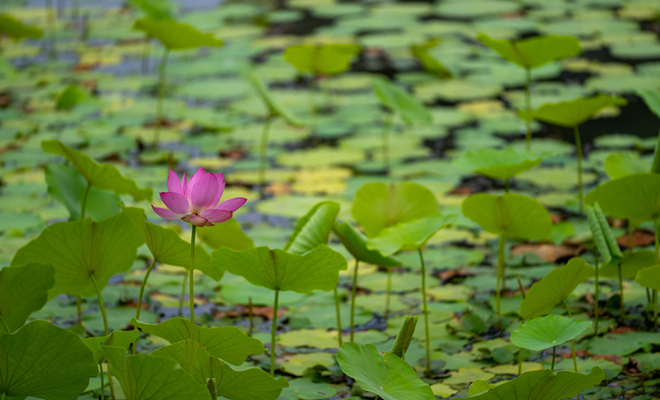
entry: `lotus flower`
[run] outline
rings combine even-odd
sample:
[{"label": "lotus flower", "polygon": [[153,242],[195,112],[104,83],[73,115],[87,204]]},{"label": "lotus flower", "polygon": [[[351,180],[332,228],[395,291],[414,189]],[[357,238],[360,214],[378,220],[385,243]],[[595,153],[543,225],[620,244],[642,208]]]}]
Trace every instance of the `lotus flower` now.
[{"label": "lotus flower", "polygon": [[224,178],[222,173],[208,173],[202,167],[195,172],[188,182],[184,173],[182,182],[174,171],[170,170],[167,182],[168,192],[161,192],[159,196],[168,209],[151,206],[160,217],[170,220],[180,219],[198,227],[209,226],[226,221],[232,218],[234,212],[240,208],[248,200],[244,198],[233,198],[218,204],[222,196],[225,186]]}]

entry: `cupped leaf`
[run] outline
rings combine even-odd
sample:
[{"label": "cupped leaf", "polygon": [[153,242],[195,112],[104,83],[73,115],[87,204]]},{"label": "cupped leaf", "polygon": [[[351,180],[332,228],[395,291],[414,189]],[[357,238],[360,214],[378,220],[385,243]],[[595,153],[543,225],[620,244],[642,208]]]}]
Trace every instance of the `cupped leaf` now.
[{"label": "cupped leaf", "polygon": [[429,385],[422,381],[410,365],[402,359],[391,353],[380,354],[374,345],[368,344],[361,346],[354,343],[345,343],[339,349],[337,361],[345,374],[355,379],[362,389],[376,394],[384,400],[435,400],[435,396]]},{"label": "cupped leaf", "polygon": [[543,160],[537,156],[528,152],[519,152],[512,148],[499,149],[487,148],[482,148],[466,152],[462,157],[456,159],[452,164],[485,176],[496,179],[508,179],[537,165]]},{"label": "cupped leaf", "polygon": [[351,59],[362,51],[361,46],[354,44],[345,44],[337,43],[335,44],[316,45],[308,44],[295,45],[287,48],[284,53],[284,58],[295,67],[299,72],[306,73],[329,75],[339,74],[350,68],[351,63]]},{"label": "cupped leaf", "polygon": [[394,343],[392,347],[391,353],[400,358],[405,360],[405,355],[411,343],[418,320],[418,316],[406,316]]},{"label": "cupped leaf", "polygon": [[329,235],[340,208],[338,202],[328,201],[324,201],[313,206],[308,213],[299,220],[296,224],[293,232],[283,249],[288,252],[294,254],[303,254],[316,248],[318,245],[327,243]]},{"label": "cupped leaf", "polygon": [[127,357],[125,349],[111,346],[103,346],[102,351],[110,362],[110,371],[120,383],[127,400],[164,400],[173,398],[191,400],[211,400],[211,396],[205,384],[198,383],[191,374],[178,367],[177,362],[168,358],[142,354]]},{"label": "cupped leaf", "polygon": [[519,347],[530,350],[539,351],[558,345],[573,339],[587,329],[591,327],[592,321],[581,321],[558,315],[546,315],[548,316],[534,318],[528,321],[519,327],[511,334],[510,339],[513,344]]},{"label": "cupped leaf", "polygon": [[223,247],[212,253],[212,263],[220,265],[232,274],[242,276],[254,285],[281,291],[292,291],[300,293],[309,293],[315,290],[331,291],[337,286],[339,270],[347,269],[347,262],[343,255],[322,244],[303,255],[292,254],[278,249],[272,250],[264,246],[242,251],[234,251]]},{"label": "cupped leaf", "polygon": [[436,75],[442,79],[450,78],[452,75],[445,65],[444,65],[428,52],[429,49],[436,47],[439,43],[439,39],[431,39],[420,45],[418,44],[413,44],[410,49],[413,56],[417,58],[423,66],[424,70],[432,74]]},{"label": "cupped leaf", "polygon": [[410,221],[421,218],[439,212],[440,207],[433,193],[423,186],[414,183],[406,182],[385,184],[381,182],[372,182],[364,185],[357,191],[351,212],[356,221],[363,227],[367,237],[374,237],[383,229],[394,225],[398,223]]},{"label": "cupped leaf", "polygon": [[86,154],[75,150],[63,144],[57,140],[45,140],[41,142],[42,149],[47,153],[61,155],[75,167],[85,179],[90,184],[96,188],[110,190],[119,195],[125,194],[129,194],[137,201],[145,200],[152,201],[153,189],[149,188],[140,189],[133,180],[122,176],[115,166],[111,165],[98,163]]},{"label": "cupped leaf", "polygon": [[492,388],[492,386],[486,382],[482,380],[476,380],[470,384],[468,391],[468,396],[473,396],[486,392]]},{"label": "cupped leaf", "polygon": [[654,266],[642,269],[637,274],[635,281],[643,287],[655,290],[660,290],[660,265],[654,265]]},{"label": "cupped leaf", "polygon": [[[69,212],[71,220],[79,220],[81,216],[81,206],[86,186],[86,182],[82,175],[74,168],[65,164],[48,164],[45,170],[45,178],[48,185],[48,193],[56,200],[63,204]],[[89,191],[85,207],[86,215],[95,220],[101,220],[112,216],[120,212],[119,202],[119,198],[114,192],[91,187]]]},{"label": "cupped leaf", "polygon": [[526,239],[531,240],[548,238],[552,231],[552,223],[549,213],[538,201],[523,195],[510,193],[499,196],[488,194],[475,194],[468,197],[462,202],[462,209],[463,215],[475,222],[488,232],[512,238]]},{"label": "cupped leaf", "polygon": [[[655,265],[655,255],[654,251],[648,250],[639,250],[632,253],[626,252],[620,265],[622,277],[624,279],[635,279],[639,271],[645,268]],[[615,264],[608,264],[610,265],[605,265],[599,268],[599,274],[604,277],[618,278],[619,274],[619,266]]]},{"label": "cupped leaf", "polygon": [[[234,365],[241,365],[249,355],[262,354],[265,350],[262,343],[259,340],[247,337],[239,328],[231,326],[210,328],[195,325],[195,340],[201,344],[210,354]],[[163,338],[172,344],[185,340],[190,338],[190,321],[179,317],[175,317],[157,324],[147,324],[131,318],[131,324],[146,333]]]},{"label": "cupped leaf", "polygon": [[586,212],[591,232],[599,254],[602,258],[605,265],[615,265],[620,263],[623,259],[623,255],[609,224],[598,203],[597,202],[592,206],[586,206]]},{"label": "cupped leaf", "polygon": [[57,96],[55,110],[70,110],[82,103],[90,99],[91,97],[90,93],[84,89],[74,84],[68,86]]},{"label": "cupped leaf", "polygon": [[632,174],[648,172],[651,170],[651,164],[641,158],[637,152],[620,152],[618,153],[611,154],[604,160],[604,168],[611,179],[617,179]]},{"label": "cupped leaf", "polygon": [[380,100],[382,104],[393,112],[399,115],[407,123],[418,123],[431,124],[433,121],[432,115],[419,100],[408,93],[404,89],[384,78],[373,79],[373,85],[375,93]]},{"label": "cupped leaf", "polygon": [[628,104],[624,98],[616,96],[611,96],[604,94],[598,94],[597,96],[585,97],[563,102],[545,104],[534,111],[532,117],[540,121],[560,126],[572,128],[580,125],[593,117],[596,113],[604,108],[615,106],[624,106]]},{"label": "cupped leaf", "polygon": [[92,353],[76,334],[57,327],[46,321],[33,321],[12,334],[0,334],[0,393],[7,395],[9,399],[24,399],[28,396],[49,400],[76,400],[88,385],[89,379],[98,375],[98,366],[95,362]]},{"label": "cupped leaf", "polygon": [[367,238],[348,222],[341,224],[335,223],[333,227],[333,232],[345,247],[357,260],[382,267],[395,268],[403,265],[400,261],[390,257],[386,257],[376,250],[372,250],[367,247]]},{"label": "cupped leaf", "polygon": [[197,235],[202,241],[213,249],[217,249],[223,246],[225,246],[233,250],[242,250],[249,249],[254,247],[254,243],[250,237],[244,233],[239,222],[234,218],[219,224],[209,227],[207,226],[203,229],[197,230]]},{"label": "cupped leaf", "polygon": [[31,263],[23,266],[7,267],[0,269],[0,332],[4,331],[10,333],[23,326],[32,313],[41,309],[46,303],[48,299],[48,292],[55,284],[55,270],[51,264],[44,265],[36,263]]},{"label": "cupped leaf", "polygon": [[296,126],[302,126],[305,124],[299,119],[288,109],[274,98],[260,77],[255,74],[250,75],[250,79],[258,94],[268,109],[271,116],[278,116],[285,120],[289,124]]},{"label": "cupped leaf", "polygon": [[110,277],[115,274],[128,271],[133,264],[138,248],[143,242],[128,216],[123,212],[95,223],[91,218],[72,222],[59,222],[45,228],[38,237],[19,249],[10,264],[14,266],[31,263],[52,264],[55,269],[55,284],[49,292],[49,299],[61,294],[78,295],[89,297],[96,295],[93,276],[101,290],[106,286]]},{"label": "cupped leaf", "polygon": [[430,239],[441,229],[454,223],[457,217],[456,215],[450,215],[432,214],[414,221],[400,223],[391,227],[383,229],[377,236],[368,240],[367,247],[377,251],[386,256],[392,255],[398,251],[409,250],[417,250],[423,248]]},{"label": "cupped leaf", "polygon": [[[129,218],[152,254],[155,260],[160,263],[182,267],[188,270],[190,269],[190,254],[191,244],[180,237],[176,231],[159,226],[150,222],[146,221],[144,209],[132,207],[122,207],[123,211]],[[220,281],[224,274],[224,270],[211,265],[211,260],[210,256],[202,246],[196,244],[194,263],[195,270],[199,270],[216,281]]]},{"label": "cupped leaf", "polygon": [[553,307],[569,296],[575,289],[578,285],[594,275],[594,268],[581,258],[576,257],[569,260],[567,264],[562,267],[553,269],[544,277],[539,281],[533,284],[526,296],[520,304],[520,311],[521,315],[525,320],[547,314],[551,311]]},{"label": "cupped leaf", "polygon": [[549,63],[555,61],[574,56],[579,55],[582,51],[579,39],[575,37],[567,35],[549,35],[535,36],[514,41],[506,40],[493,39],[484,34],[479,34],[478,39],[487,46],[494,50],[505,59],[524,68],[533,69]]},{"label": "cupped leaf", "polygon": [[174,18],[176,11],[176,6],[171,2],[167,0],[129,0],[129,3],[140,8],[144,12],[150,17],[154,19]]},{"label": "cupped leaf", "polygon": [[134,24],[133,29],[145,32],[147,36],[159,40],[167,49],[174,50],[181,50],[197,48],[202,46],[215,47],[222,47],[223,41],[214,37],[214,35],[202,33],[190,25],[179,23],[170,18],[155,19],[151,17],[147,17],[136,20]]},{"label": "cupped leaf", "polygon": [[19,20],[8,14],[0,13],[0,36],[6,35],[15,40],[21,40],[26,38],[37,39],[41,38],[43,35],[43,31],[41,28],[24,24]]},{"label": "cupped leaf", "polygon": [[622,177],[602,184],[585,196],[585,204],[593,204],[597,202],[605,215],[616,218],[632,220],[638,222],[655,221],[660,214],[660,174],[650,173],[639,173]]},{"label": "cupped leaf", "polygon": [[566,371],[559,371],[556,375],[551,371],[547,369],[526,372],[513,380],[500,384],[485,392],[468,398],[474,400],[555,400],[566,399],[578,396],[581,392],[601,383],[605,376],[603,370],[596,365],[589,374],[583,374]]},{"label": "cupped leaf", "polygon": [[117,330],[106,336],[83,338],[83,342],[92,352],[97,365],[106,360],[105,359],[105,353],[100,349],[104,346],[112,346],[121,348],[125,350],[140,337],[140,333],[138,330],[132,329],[134,330],[125,331]]}]

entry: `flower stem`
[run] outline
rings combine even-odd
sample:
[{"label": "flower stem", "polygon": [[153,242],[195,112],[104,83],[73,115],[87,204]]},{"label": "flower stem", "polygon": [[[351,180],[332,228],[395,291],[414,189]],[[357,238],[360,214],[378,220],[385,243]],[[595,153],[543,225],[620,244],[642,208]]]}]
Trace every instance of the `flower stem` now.
[{"label": "flower stem", "polygon": [[[518,361],[518,373],[519,377],[522,374],[523,350],[522,348],[519,348]],[[522,299],[524,300],[526,296],[525,290],[519,275],[517,277],[520,291],[521,293]],[[524,325],[524,320],[522,322]]]},{"label": "flower stem", "polygon": [[583,197],[583,191],[582,168],[582,149],[580,135],[578,126],[574,126],[574,131],[576,150],[577,157],[578,179],[578,188],[579,206],[579,210],[581,216],[584,212]]},{"label": "flower stem", "polygon": [[186,270],[184,276],[182,284],[181,292],[179,300],[178,313],[179,318],[183,315],[182,313],[184,298],[186,290],[189,271]]},{"label": "flower stem", "polygon": [[595,288],[594,311],[594,316],[595,320],[594,327],[594,332],[595,336],[598,336],[599,312],[599,253],[596,247],[594,256],[595,258]]},{"label": "flower stem", "polygon": [[[531,76],[531,69],[526,67],[525,92],[525,107],[527,112],[531,113],[532,110],[531,105],[531,96],[530,92]],[[531,150],[531,140],[532,138],[531,121],[528,114],[525,119],[526,131],[525,144],[526,142],[526,149],[529,153]]]},{"label": "flower stem", "polygon": [[390,306],[391,291],[392,281],[392,270],[391,268],[387,268],[387,276],[386,297],[386,301],[384,314],[384,318],[387,322],[389,316]]},{"label": "flower stem", "polygon": [[194,318],[194,258],[195,248],[196,230],[196,226],[192,224],[191,241],[190,274],[189,281],[190,289],[189,293],[190,313],[190,321],[191,325],[190,332],[190,365],[189,370],[190,374],[194,376],[194,329],[195,325]]},{"label": "flower stem", "polygon": [[[149,266],[141,284],[137,304],[135,320],[139,320],[140,315],[144,290],[147,281],[150,274],[156,263],[155,257],[154,259],[150,266]],[[133,344],[133,355],[137,354],[136,345],[137,347],[137,339]]]},{"label": "flower stem", "polygon": [[422,283],[423,309],[424,318],[425,326],[425,337],[426,359],[426,376],[430,376],[430,335],[428,317],[427,301],[426,288],[426,283],[425,264],[423,256],[422,250],[420,247],[418,250],[421,265]]},{"label": "flower stem", "polygon": [[57,55],[56,48],[56,28],[55,24],[56,20],[56,15],[53,5],[52,0],[46,0],[46,14],[48,31],[49,45],[49,58],[53,59]]},{"label": "flower stem", "polygon": [[337,287],[335,287],[334,290],[334,296],[336,312],[337,325],[338,337],[338,343],[340,347],[342,344],[342,331],[341,320],[340,303],[338,291]]},{"label": "flower stem", "polygon": [[264,121],[261,140],[260,153],[259,169],[258,174],[260,198],[263,199],[265,196],[265,186],[266,184],[265,173],[267,161],[267,157],[268,139],[270,127],[273,116],[271,113]]},{"label": "flower stem", "polygon": [[556,353],[556,346],[553,346],[552,361],[551,367],[551,371],[554,372],[555,361]]},{"label": "flower stem", "polygon": [[[91,273],[90,276],[94,285],[95,290],[96,290],[101,312],[102,314],[104,325],[105,336],[109,335],[109,329],[107,316],[103,299],[102,295],[97,282],[93,273]],[[112,400],[115,400],[114,390],[111,375],[108,368],[108,383],[110,387],[111,396]],[[108,361],[108,367],[110,362]]]},{"label": "flower stem", "polygon": [[625,323],[625,314],[624,295],[624,291],[622,273],[622,268],[620,263],[619,262],[618,269],[618,274],[620,289],[620,302],[621,324],[624,325]]},{"label": "flower stem", "polygon": [[389,133],[393,118],[393,116],[388,113],[388,117],[385,120],[383,125],[382,138],[382,152],[383,164],[386,174],[389,174],[390,169],[389,150]]},{"label": "flower stem", "polygon": [[498,317],[498,324],[500,331],[502,328],[501,301],[500,299],[501,295],[500,290],[501,290],[500,285],[502,272],[504,267],[504,254],[505,238],[504,234],[501,234],[499,240],[498,251],[497,270],[496,301],[496,309]]},{"label": "flower stem", "polygon": [[[572,356],[574,365],[574,369],[577,374],[578,371],[575,348],[575,340],[571,338],[571,342]],[[569,306],[565,298],[562,300],[566,308],[568,314],[570,318],[572,318],[572,314]]]},{"label": "flower stem", "polygon": [[354,320],[355,309],[356,295],[357,287],[358,271],[359,261],[356,257],[353,275],[352,289],[351,298],[350,325],[350,342],[354,342],[354,329],[355,325]]},{"label": "flower stem", "polygon": [[166,68],[168,60],[169,53],[170,49],[165,48],[161,62],[159,66],[159,77],[158,88],[157,105],[155,126],[153,142],[153,147],[156,147],[158,143],[159,135],[162,123],[163,106],[164,98],[165,83],[166,73]]},{"label": "flower stem", "polygon": [[276,338],[277,322],[278,312],[279,294],[279,290],[276,288],[275,292],[273,312],[271,332],[271,337],[270,360],[270,372],[271,376],[274,376],[275,356]]}]

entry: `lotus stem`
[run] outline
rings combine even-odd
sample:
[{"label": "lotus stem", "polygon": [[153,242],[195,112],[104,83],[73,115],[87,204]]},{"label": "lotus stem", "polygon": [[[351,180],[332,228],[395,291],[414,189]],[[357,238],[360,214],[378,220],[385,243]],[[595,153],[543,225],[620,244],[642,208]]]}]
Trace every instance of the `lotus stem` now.
[{"label": "lotus stem", "polygon": [[625,315],[624,294],[624,290],[622,272],[622,268],[620,263],[617,267],[618,267],[618,276],[620,288],[620,306],[621,320],[621,324],[624,325],[625,323]]},{"label": "lotus stem", "polygon": [[[105,398],[105,390],[104,385],[105,387],[104,379],[104,375],[102,366],[103,362],[99,363],[99,366],[101,378],[101,400],[104,400]],[[2,399],[4,399],[4,392],[3,395]]]},{"label": "lotus stem", "polygon": [[358,273],[359,261],[356,257],[353,275],[352,289],[351,298],[350,325],[350,342],[354,342],[354,330],[355,324],[354,320],[355,308],[357,285]]},{"label": "lotus stem", "polygon": [[506,178],[505,181],[505,193],[509,193],[510,189],[510,178]]},{"label": "lotus stem", "polygon": [[424,263],[423,253],[421,248],[419,248],[418,251],[420,259],[421,267],[422,280],[421,284],[422,284],[423,309],[425,328],[425,337],[426,359],[426,368],[425,370],[426,376],[430,376],[430,335],[428,317],[426,286],[425,261]]},{"label": "lotus stem", "polygon": [[78,325],[82,326],[82,308],[81,304],[82,302],[81,295],[77,295],[76,297],[77,313],[77,319]]},{"label": "lotus stem", "polygon": [[[522,365],[523,359],[522,360],[523,353],[522,355],[523,349],[519,347],[518,364],[518,375],[520,376],[522,373]],[[519,275],[518,274],[517,278],[522,298],[524,300],[526,296],[522,282]],[[522,322],[524,325],[524,320]]]},{"label": "lotus stem", "polygon": [[312,73],[309,80],[308,85],[308,95],[310,106],[311,120],[310,127],[313,133],[314,143],[316,145],[318,145],[320,141],[316,131],[317,129],[317,113],[315,96],[316,88],[316,75]]},{"label": "lotus stem", "polygon": [[594,316],[595,320],[594,327],[594,335],[598,337],[599,329],[598,331],[599,319],[599,255],[598,250],[599,249],[595,248],[595,255],[594,253],[595,261],[595,288],[594,311]]},{"label": "lotus stem", "polygon": [[270,372],[271,376],[274,376],[275,357],[276,337],[277,324],[278,312],[279,294],[279,290],[276,288],[275,292],[273,312],[271,332],[270,365]]},{"label": "lotus stem", "polygon": [[[90,277],[93,283],[99,302],[104,324],[104,328],[105,336],[109,335],[109,329],[107,316],[103,299],[102,295],[97,282],[93,273],[91,273]],[[110,388],[111,396],[112,400],[116,400],[115,399],[114,389],[112,381],[112,377],[108,369],[108,383]],[[108,360],[108,367],[110,362]]]},{"label": "lotus stem", "polygon": [[556,346],[553,346],[552,361],[551,367],[551,371],[554,372],[555,361],[556,353]]},{"label": "lotus stem", "polygon": [[382,138],[382,152],[383,164],[386,174],[389,174],[390,169],[389,150],[389,133],[391,126],[393,118],[392,114],[388,114],[388,116],[385,120],[383,125]]},{"label": "lotus stem", "polygon": [[150,38],[146,38],[145,42],[144,42],[142,55],[141,68],[142,75],[144,75],[148,74],[149,70],[149,59],[151,44]]},{"label": "lotus stem", "polygon": [[56,43],[56,28],[55,24],[56,20],[56,15],[53,8],[53,4],[52,0],[46,0],[46,12],[48,32],[49,42],[49,58],[53,59],[57,55],[56,50],[55,41]]},{"label": "lotus stem", "polygon": [[[140,312],[141,312],[142,302],[145,287],[149,276],[156,263],[155,257],[153,261],[148,268],[142,281],[140,289],[137,304],[135,320],[139,320]],[[133,344],[133,355],[137,354],[136,345],[137,347],[137,339]]]},{"label": "lotus stem", "polygon": [[265,198],[265,187],[266,183],[265,174],[266,171],[267,157],[268,139],[270,127],[273,116],[271,113],[269,116],[267,116],[264,122],[262,134],[260,147],[259,162],[259,169],[258,174],[260,198],[263,199]]},{"label": "lotus stem", "polygon": [[183,312],[182,310],[183,308],[184,297],[186,292],[187,283],[189,271],[186,270],[184,275],[183,280],[180,297],[179,299],[178,312],[178,316],[181,317]]},{"label": "lotus stem", "polygon": [[578,126],[574,126],[574,131],[576,150],[577,158],[578,180],[578,187],[579,207],[579,211],[580,215],[584,215],[583,194],[582,166],[582,149],[580,135]]},{"label": "lotus stem", "polygon": [[189,370],[190,374],[194,376],[194,329],[195,325],[194,318],[194,260],[195,247],[196,231],[196,226],[192,224],[191,241],[191,254],[190,263],[189,292],[190,314],[190,321],[191,325],[190,332],[190,363]]},{"label": "lotus stem", "polygon": [[387,268],[387,276],[386,297],[386,301],[384,315],[384,319],[387,321],[389,317],[390,305],[391,292],[392,282],[392,272],[391,268]]},{"label": "lotus stem", "polygon": [[496,299],[496,309],[498,317],[498,325],[500,330],[502,330],[501,300],[501,290],[500,285],[502,272],[504,267],[504,258],[505,236],[501,233],[499,240],[498,250],[497,269],[496,276],[497,274]]},{"label": "lotus stem", "polygon": [[338,343],[340,347],[342,344],[342,333],[341,320],[340,303],[338,291],[337,287],[335,285],[334,292],[334,296],[336,312],[337,323],[338,339]]},{"label": "lotus stem", "polygon": [[[578,372],[577,361],[576,357],[575,344],[575,340],[571,338],[572,359],[573,357],[574,369],[577,374]],[[572,318],[572,314],[569,306],[565,298],[562,300],[566,308],[568,314],[570,318]]]},{"label": "lotus stem", "polygon": [[248,302],[248,308],[249,324],[248,337],[252,337],[254,326],[254,320],[253,309],[252,298],[250,295]]},{"label": "lotus stem", "polygon": [[[531,104],[531,96],[530,92],[531,78],[531,68],[526,68],[525,91],[525,107],[528,114],[531,113],[532,109]],[[527,115],[525,119],[526,131],[525,144],[526,142],[526,150],[531,153],[531,141],[532,137],[531,122],[528,115]]]},{"label": "lotus stem", "polygon": [[165,48],[159,67],[159,75],[158,88],[157,105],[155,126],[153,142],[153,147],[157,147],[162,121],[164,96],[166,73],[166,69],[170,50],[167,48]]}]

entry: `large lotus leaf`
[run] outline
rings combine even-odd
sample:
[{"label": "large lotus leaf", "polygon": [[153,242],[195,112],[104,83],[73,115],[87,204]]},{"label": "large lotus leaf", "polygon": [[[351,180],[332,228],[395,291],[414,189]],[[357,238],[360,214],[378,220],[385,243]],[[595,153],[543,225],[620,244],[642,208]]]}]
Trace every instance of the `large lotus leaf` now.
[{"label": "large lotus leaf", "polygon": [[629,175],[637,173],[642,173],[651,171],[651,164],[640,157],[638,153],[634,152],[620,152],[611,154],[604,160],[604,168],[611,179],[617,179]]},{"label": "large lotus leaf", "polygon": [[407,123],[420,123],[429,124],[433,122],[433,117],[420,101],[408,93],[403,89],[397,85],[383,78],[379,78],[373,80],[374,91],[384,106],[388,108],[393,112],[399,115]]},{"label": "large lotus leaf", "polygon": [[496,386],[488,391],[468,398],[472,400],[556,400],[572,398],[579,395],[583,391],[601,383],[605,376],[603,370],[596,365],[588,375],[566,371],[559,371],[556,376],[552,371],[546,369],[526,372],[514,379]]},{"label": "large lotus leaf", "polygon": [[150,17],[156,19],[175,18],[176,8],[175,4],[167,0],[129,0],[129,3],[138,7],[143,11]]},{"label": "large lotus leaf", "polygon": [[656,265],[651,267],[645,268],[639,271],[636,276],[635,281],[643,287],[655,290],[660,290],[660,265]]},{"label": "large lotus leaf", "polygon": [[410,48],[412,55],[418,59],[422,65],[425,71],[434,74],[443,79],[450,78],[452,75],[445,65],[444,65],[428,52],[432,48],[439,44],[438,39],[431,39],[420,45],[414,43]]},{"label": "large lotus leaf", "polygon": [[[239,328],[231,326],[210,328],[195,325],[195,340],[207,349],[214,357],[218,357],[227,362],[236,365],[241,365],[249,355],[261,354],[266,350],[259,340],[247,337]],[[149,334],[160,337],[173,344],[190,338],[190,321],[179,317],[175,317],[157,324],[149,324],[137,321],[133,318],[130,323],[136,327]]]},{"label": "large lotus leaf", "polygon": [[0,332],[10,333],[24,325],[30,315],[44,306],[48,300],[48,290],[55,285],[55,268],[49,264],[44,265],[35,263],[13,267],[7,267],[0,269]]},{"label": "large lotus leaf", "polygon": [[468,197],[462,202],[462,209],[463,215],[475,222],[488,232],[512,238],[526,239],[530,240],[547,238],[552,232],[552,223],[549,213],[538,201],[522,195],[509,193],[499,196],[488,194],[475,194]]},{"label": "large lotus leaf", "polygon": [[100,291],[104,288],[112,275],[128,271],[133,264],[138,248],[143,242],[128,216],[123,212],[95,223],[89,216],[83,220],[71,222],[59,222],[45,228],[40,235],[18,250],[11,263],[14,266],[31,263],[52,264],[55,269],[55,285],[49,292],[49,299],[61,294],[80,295],[87,297],[97,296],[92,276],[96,279]]},{"label": "large lotus leaf", "polygon": [[573,339],[587,329],[592,325],[592,321],[581,321],[571,318],[558,315],[549,315],[535,318],[528,321],[519,327],[511,334],[510,339],[513,344],[522,348],[537,351],[544,350],[551,347],[556,346]]},{"label": "large lotus leaf", "polygon": [[482,148],[466,152],[462,157],[456,159],[453,163],[455,165],[494,179],[508,179],[537,165],[543,160],[537,156],[528,152],[519,152],[512,148],[499,149],[489,148]]},{"label": "large lotus leaf", "polygon": [[[69,212],[71,220],[78,220],[81,216],[81,206],[86,186],[85,180],[81,174],[77,172],[75,168],[65,164],[49,164],[45,170],[45,178],[48,185],[48,193],[56,200],[63,204]],[[120,212],[119,202],[119,198],[114,192],[91,187],[88,193],[85,209],[86,215],[95,220],[107,218]]]},{"label": "large lotus leaf", "polygon": [[167,49],[174,50],[181,50],[197,48],[202,46],[219,47],[223,46],[223,41],[214,37],[214,35],[202,33],[190,25],[179,23],[169,18],[158,19],[147,17],[136,20],[132,29],[143,31],[147,36],[159,40]]},{"label": "large lotus leaf", "polygon": [[123,177],[115,166],[106,164],[99,164],[86,154],[75,150],[63,144],[57,140],[45,140],[41,142],[42,149],[47,153],[61,155],[68,161],[78,170],[88,183],[97,188],[102,189],[110,190],[120,195],[125,194],[131,195],[135,201],[147,200],[151,202],[153,194],[153,190],[149,188],[140,189],[133,180]]},{"label": "large lotus leaf", "polygon": [[43,31],[40,27],[26,25],[17,19],[8,14],[0,13],[0,36],[6,35],[15,40],[21,40],[25,38],[38,39],[43,36]]},{"label": "large lotus leaf", "polygon": [[242,276],[255,285],[281,291],[292,291],[300,293],[309,293],[315,290],[331,291],[337,286],[339,271],[347,269],[347,262],[343,255],[322,244],[303,255],[292,254],[278,249],[272,250],[264,246],[242,251],[235,251],[225,248],[218,249],[212,253],[212,262],[219,264],[232,274]]},{"label": "large lotus leaf", "polygon": [[83,342],[93,353],[96,363],[99,364],[105,360],[105,353],[101,350],[102,346],[111,346],[123,348],[125,350],[140,337],[140,333],[137,329],[127,330],[129,331],[115,330],[110,334],[105,336],[82,338]]},{"label": "large lotus leaf", "polygon": [[551,103],[545,104],[537,109],[532,114],[532,118],[536,119],[543,122],[570,128],[576,127],[590,119],[600,110],[607,107],[618,106],[624,106],[628,104],[624,98],[616,96],[611,96],[604,94],[599,94],[595,96],[579,98],[574,100],[555,103]]},{"label": "large lotus leaf", "polygon": [[401,262],[393,258],[384,256],[376,250],[372,250],[367,247],[367,238],[354,227],[350,223],[346,222],[341,225],[335,222],[333,232],[349,252],[359,261],[379,266],[393,268],[401,266]]},{"label": "large lotus leaf", "polygon": [[[176,231],[159,226],[150,222],[146,221],[144,211],[140,208],[128,207],[124,207],[123,212],[129,217],[137,231],[148,247],[156,261],[160,263],[182,267],[188,270],[190,269],[190,253],[191,247],[190,243],[184,240],[178,235]],[[194,269],[201,271],[216,281],[220,281],[224,274],[224,270],[211,265],[211,257],[201,245],[195,245]]]},{"label": "large lotus leaf", "polygon": [[351,59],[361,52],[361,46],[353,44],[338,44],[315,45],[307,44],[296,45],[288,47],[284,53],[284,58],[295,67],[299,71],[303,73],[307,73],[329,75],[338,74],[350,68]]},{"label": "large lotus leaf", "polygon": [[377,236],[368,240],[367,247],[377,251],[386,256],[392,255],[398,251],[411,250],[417,250],[423,248],[428,241],[441,229],[450,225],[456,220],[457,215],[450,215],[432,214],[417,220],[400,223],[391,227],[383,229]]},{"label": "large lotus leaf", "polygon": [[594,275],[595,270],[591,265],[587,264],[584,259],[575,257],[569,260],[567,264],[562,267],[553,269],[544,277],[539,281],[533,284],[526,296],[520,304],[520,312],[524,320],[544,315],[550,312],[554,306],[570,295],[578,285]]},{"label": "large lotus leaf", "polygon": [[110,371],[120,383],[127,400],[160,400],[175,399],[198,400],[211,400],[211,396],[205,384],[198,383],[187,371],[178,367],[177,362],[168,358],[142,354],[127,357],[125,348],[111,346],[103,346],[101,350],[110,362]]},{"label": "large lotus leaf", "polygon": [[356,221],[363,227],[367,237],[374,237],[383,229],[399,223],[419,219],[431,214],[439,212],[440,207],[433,193],[423,186],[408,182],[386,184],[381,182],[372,182],[364,185],[357,191],[351,212]]},{"label": "large lotus leaf", "polygon": [[599,254],[602,258],[605,265],[615,265],[619,263],[623,260],[623,255],[609,224],[598,203],[596,203],[592,206],[586,206],[586,212],[591,232]]},{"label": "large lotus leaf", "polygon": [[28,396],[49,400],[76,400],[88,385],[89,379],[98,375],[98,367],[90,351],[78,336],[73,333],[57,327],[46,321],[32,321],[13,334],[0,334],[0,393],[11,399],[24,399]]},{"label": "large lotus leaf", "polygon": [[647,89],[637,91],[638,95],[643,98],[645,102],[648,107],[654,114],[660,118],[660,91]]},{"label": "large lotus leaf", "polygon": [[283,249],[288,252],[294,254],[303,254],[312,250],[321,244],[326,244],[333,224],[341,206],[337,202],[329,201],[324,201],[313,206],[308,213],[297,222],[293,232]]},{"label": "large lotus leaf", "polygon": [[[655,265],[655,253],[651,250],[639,250],[632,253],[626,252],[620,265],[622,277],[624,279],[635,279],[639,271],[645,268]],[[599,268],[599,275],[605,277],[618,278],[619,274],[619,266],[615,264],[611,264],[609,265],[605,265]]]},{"label": "large lotus leaf", "polygon": [[355,379],[362,389],[372,392],[379,396],[384,400],[434,400],[435,396],[429,385],[421,380],[411,366],[405,361],[391,353],[380,354],[374,345],[368,344],[361,346],[354,343],[345,343],[339,349],[337,361],[345,374]]},{"label": "large lotus leaf", "polygon": [[605,215],[616,218],[633,220],[638,222],[655,221],[660,214],[660,174],[650,173],[639,173],[622,177],[602,184],[585,196],[585,204],[592,204],[597,202]]},{"label": "large lotus leaf", "polygon": [[[284,378],[276,379],[260,369],[253,368],[237,371],[210,354],[205,347],[195,341],[193,360],[193,375],[196,381],[203,384],[207,383],[209,379],[215,379],[215,387],[217,395],[227,399],[246,400],[277,400],[283,388],[288,387],[288,381]],[[166,357],[174,360],[184,369],[189,368],[190,356],[190,346],[188,340],[184,340],[155,350],[151,355],[159,357]]]},{"label": "large lotus leaf", "polygon": [[287,108],[280,102],[275,99],[259,76],[255,74],[251,74],[250,79],[258,94],[269,110],[269,113],[273,116],[278,116],[285,120],[288,123],[295,126],[302,126],[305,124],[299,119]]},{"label": "large lotus leaf", "polygon": [[225,246],[233,250],[243,250],[255,247],[252,239],[244,233],[239,222],[235,218],[231,218],[230,220],[202,229],[197,230],[198,237],[206,244],[212,248],[215,249]]},{"label": "large lotus leaf", "polygon": [[493,39],[484,34],[479,34],[478,39],[487,46],[494,50],[501,56],[507,60],[525,68],[531,69],[536,68],[554,61],[578,55],[582,52],[579,39],[575,37],[566,35],[549,35],[535,36],[514,41],[506,40]]},{"label": "large lotus leaf", "polygon": [[68,86],[57,96],[55,110],[70,110],[82,103],[90,99],[90,93],[77,85],[72,84]]}]

